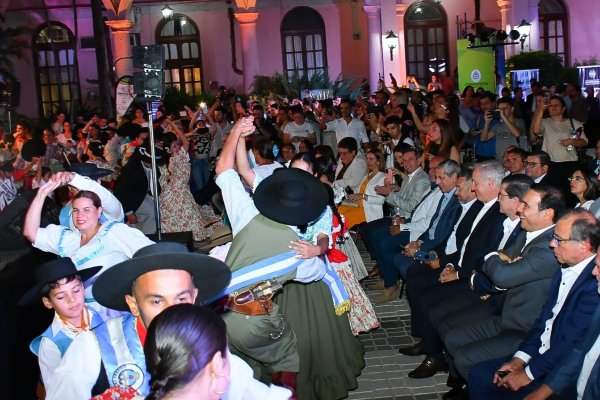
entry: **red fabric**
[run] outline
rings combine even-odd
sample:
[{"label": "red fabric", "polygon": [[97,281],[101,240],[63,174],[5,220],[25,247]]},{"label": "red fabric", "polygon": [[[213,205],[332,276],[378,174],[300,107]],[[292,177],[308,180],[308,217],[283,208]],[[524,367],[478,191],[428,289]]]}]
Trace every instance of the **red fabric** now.
[{"label": "red fabric", "polygon": [[142,347],[144,347],[147,334],[147,330],[143,324],[141,320],[142,319],[138,317],[137,319],[136,317],[136,329],[142,345]]},{"label": "red fabric", "polygon": [[132,388],[128,386],[114,386],[116,387],[111,387],[101,394],[93,397],[89,400],[112,400],[116,399],[125,400],[129,400],[133,399],[137,396],[140,396],[140,394]]}]

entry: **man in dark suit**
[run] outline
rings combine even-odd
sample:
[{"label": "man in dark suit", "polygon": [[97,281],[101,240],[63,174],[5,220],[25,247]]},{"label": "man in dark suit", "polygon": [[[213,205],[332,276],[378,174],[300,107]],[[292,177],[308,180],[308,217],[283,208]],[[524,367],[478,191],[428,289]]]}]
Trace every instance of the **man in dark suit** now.
[{"label": "man in dark suit", "polygon": [[460,203],[455,195],[456,189],[456,184],[460,170],[460,166],[454,160],[445,160],[438,165],[435,169],[436,184],[443,194],[438,204],[435,212],[426,231],[415,241],[411,241],[405,246],[404,251],[395,255],[393,259],[394,266],[399,272],[401,277],[405,280],[408,267],[415,262],[414,258],[416,251],[429,252],[435,249],[442,244],[445,244],[453,229],[460,215],[461,209]]},{"label": "man in dark suit", "polygon": [[444,258],[445,267],[436,279],[436,274],[420,274],[413,277],[408,273],[407,280],[407,287],[409,298],[411,302],[411,327],[413,336],[422,337],[421,343],[414,346],[400,349],[401,354],[411,355],[426,354],[427,356],[420,366],[410,373],[408,377],[419,378],[428,377],[447,368],[443,353],[441,340],[433,328],[429,315],[431,308],[437,304],[456,294],[467,290],[469,279],[474,269],[481,266],[485,255],[497,249],[503,235],[503,221],[506,217],[500,212],[497,200],[502,180],[504,176],[504,169],[500,163],[494,160],[477,164],[473,172],[473,180],[472,187],[478,200],[484,204],[472,223],[469,233],[461,247],[454,253]]},{"label": "man in dark suit", "polygon": [[[589,330],[584,338],[569,353],[566,359],[550,372],[543,385],[528,396],[525,400],[538,400],[545,399],[557,393],[562,398],[580,398],[584,400],[593,400],[600,399],[600,360],[598,356],[600,352],[600,306],[598,306],[592,317]],[[596,266],[592,272],[598,281],[598,291],[600,295],[600,257],[597,253],[595,261]]]},{"label": "man in dark suit", "polygon": [[[127,223],[148,235],[156,233],[156,226],[153,197],[151,186],[151,160],[148,139],[143,145],[139,146],[132,155],[127,163],[122,169],[120,174],[115,183],[114,194],[123,206]],[[164,158],[162,150],[156,148],[156,156],[157,162]]]},{"label": "man in dark suit", "polygon": [[[440,320],[436,327],[447,349],[450,372],[448,383],[453,389],[444,396],[444,400],[463,398],[465,394],[465,386],[469,371],[474,364],[514,352],[533,324],[532,315],[538,315],[547,299],[553,277],[560,267],[549,245],[552,238],[553,228],[556,218],[564,209],[564,202],[560,193],[555,188],[534,184],[522,198],[518,210],[523,230],[513,245],[502,251],[488,255],[480,273],[473,274],[471,285],[473,289],[472,297],[480,301],[455,313],[444,316],[439,313],[440,309],[434,309],[431,314],[433,321]],[[487,315],[476,315],[472,310],[487,304],[491,306]],[[496,305],[492,300],[501,296],[504,304]]]},{"label": "man in dark suit", "polygon": [[555,174],[549,173],[550,157],[547,152],[542,151],[537,152],[533,152],[528,155],[524,163],[525,165],[525,173],[534,180],[535,183],[540,183],[551,186],[559,190],[563,194],[567,207],[572,208],[575,204],[576,198],[571,194],[568,180],[561,181],[560,177],[556,177]]},{"label": "man in dark suit", "polygon": [[470,398],[477,399],[521,399],[541,385],[548,374],[561,363],[575,345],[586,333],[590,325],[592,315],[600,302],[597,290],[597,282],[592,274],[595,264],[596,250],[600,244],[600,222],[588,211],[581,209],[575,209],[569,211],[557,221],[554,234],[550,244],[559,263],[563,264],[563,268],[556,273],[553,279],[548,302],[544,305],[541,314],[523,341],[514,355],[487,361],[477,364],[470,369],[468,382]]}]

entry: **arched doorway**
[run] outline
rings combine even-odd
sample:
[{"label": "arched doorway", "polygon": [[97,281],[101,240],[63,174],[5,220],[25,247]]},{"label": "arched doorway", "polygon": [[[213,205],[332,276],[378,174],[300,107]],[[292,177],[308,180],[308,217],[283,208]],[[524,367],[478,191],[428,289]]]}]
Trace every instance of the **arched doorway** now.
[{"label": "arched doorway", "polygon": [[444,8],[434,2],[428,1],[418,1],[410,5],[405,15],[405,40],[407,73],[415,75],[420,82],[428,82],[432,73],[446,72],[448,67],[447,17]]},{"label": "arched doorway", "polygon": [[77,63],[76,40],[71,32],[63,23],[53,21],[40,27],[33,35],[32,46],[38,93],[40,116],[50,117],[60,110],[66,113],[70,113],[78,103],[80,99],[80,92]]},{"label": "arched doorway", "polygon": [[323,20],[320,14],[315,10],[309,7],[302,6],[293,8],[284,17],[281,24],[281,36],[282,42],[283,64],[287,77],[297,73],[301,76],[306,76],[310,79],[315,72],[327,72],[327,58],[325,28]]},{"label": "arched doorway", "polygon": [[202,66],[201,51],[198,27],[191,19],[184,15],[176,14],[170,19],[162,20],[157,27],[156,34],[156,43],[164,46],[165,62],[164,78],[165,88],[174,87],[188,94],[196,95],[202,93]]}]

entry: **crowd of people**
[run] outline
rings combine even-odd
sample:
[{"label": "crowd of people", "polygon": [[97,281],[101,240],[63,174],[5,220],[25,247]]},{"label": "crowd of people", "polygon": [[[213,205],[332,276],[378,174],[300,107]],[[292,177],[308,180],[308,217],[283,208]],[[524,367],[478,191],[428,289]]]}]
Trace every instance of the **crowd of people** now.
[{"label": "crowd of people", "polygon": [[[469,87],[457,95],[434,78],[425,95],[415,80],[353,100],[296,100],[289,104],[251,102],[226,104],[219,97],[208,110],[186,108],[182,119],[159,110],[152,124],[155,145],[152,149],[146,110],[136,107],[121,123],[97,116],[71,124],[61,112],[53,125],[37,131],[21,120],[13,133],[4,136],[0,168],[0,211],[10,205],[21,191],[37,190],[25,217],[23,235],[36,248],[59,257],[37,268],[36,283],[20,300],[24,305],[39,302],[56,313],[51,325],[30,344],[38,358],[45,398],[191,398],[200,391],[208,398],[336,399],[348,396],[364,366],[364,349],[357,335],[379,328],[379,321],[360,281],[367,277],[378,278],[369,288],[380,292],[373,300],[385,304],[407,293],[414,345],[400,349],[401,354],[426,357],[408,376],[419,380],[449,370],[447,399],[547,398],[553,394],[593,399],[599,393],[597,376],[599,345],[593,322],[600,318],[597,250],[600,243],[600,141],[594,159],[586,158],[587,132],[598,99],[578,100],[578,88],[566,87],[567,95],[547,92],[535,81],[530,100],[504,92],[502,97]],[[159,228],[165,233],[189,232],[207,255],[190,252],[185,246],[169,242],[155,243],[147,237]],[[376,267],[368,273],[353,241],[362,239]],[[60,207],[60,220],[42,224],[43,208],[50,202]],[[217,246],[216,236],[225,230],[225,244]],[[154,213],[158,197],[160,220]]]}]

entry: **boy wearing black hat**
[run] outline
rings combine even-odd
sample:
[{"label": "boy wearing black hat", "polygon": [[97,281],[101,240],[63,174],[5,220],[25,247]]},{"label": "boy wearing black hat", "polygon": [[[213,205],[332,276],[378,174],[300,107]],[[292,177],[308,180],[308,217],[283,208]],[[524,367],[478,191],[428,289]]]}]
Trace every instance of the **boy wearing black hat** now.
[{"label": "boy wearing black hat", "polygon": [[42,265],[36,270],[36,284],[20,300],[19,305],[33,304],[40,299],[45,307],[55,311],[55,316],[50,326],[39,336],[31,342],[30,349],[38,358],[43,383],[46,385],[51,384],[54,372],[59,365],[64,354],[74,338],[79,333],[93,328],[102,323],[101,317],[85,306],[83,282],[98,272],[102,267],[94,267],[78,271],[70,258],[58,258]]},{"label": "boy wearing black hat", "polygon": [[[147,371],[143,350],[147,328],[156,315],[172,305],[186,303],[207,304],[219,297],[230,280],[231,273],[226,265],[220,261],[202,254],[188,252],[186,247],[177,243],[161,242],[138,250],[131,259],[116,265],[99,276],[94,284],[93,295],[103,305],[126,313],[121,317],[112,319],[77,337],[56,372],[55,382],[47,390],[46,400],[63,399],[87,399],[115,386],[129,386],[146,396],[153,381]],[[281,388],[269,387],[253,379],[251,370],[240,358],[228,353],[232,379],[224,397],[231,400],[258,398],[267,400],[288,399],[291,393]]]}]

